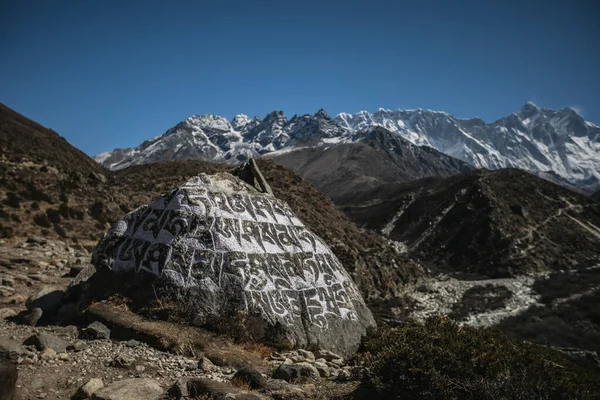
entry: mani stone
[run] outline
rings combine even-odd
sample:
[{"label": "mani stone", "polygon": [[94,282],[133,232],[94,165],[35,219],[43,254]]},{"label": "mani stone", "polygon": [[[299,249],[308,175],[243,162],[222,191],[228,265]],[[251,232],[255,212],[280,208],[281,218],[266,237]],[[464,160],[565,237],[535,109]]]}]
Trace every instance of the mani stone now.
[{"label": "mani stone", "polygon": [[[352,279],[327,245],[304,225],[287,204],[268,193],[263,193],[231,174],[219,173],[215,175],[202,174],[192,178],[180,187],[124,216],[113,225],[95,248],[92,261],[98,270],[111,271],[116,275],[115,282],[147,282],[149,277],[158,294],[178,301],[185,310],[193,310],[193,323],[202,326],[223,318],[245,315],[246,326],[251,328],[252,336],[270,344],[303,348],[322,348],[347,356],[356,351],[367,327],[376,323]],[[150,292],[148,302],[155,300],[153,288]]]}]

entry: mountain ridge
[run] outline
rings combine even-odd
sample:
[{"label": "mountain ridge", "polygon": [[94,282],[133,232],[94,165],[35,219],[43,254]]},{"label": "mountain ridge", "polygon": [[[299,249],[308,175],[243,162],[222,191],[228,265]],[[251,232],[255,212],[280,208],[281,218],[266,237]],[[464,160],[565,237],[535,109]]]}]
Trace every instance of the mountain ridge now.
[{"label": "mountain ridge", "polygon": [[470,165],[454,158],[443,154],[432,148],[417,146],[381,127],[376,126],[357,133],[357,137],[350,142],[336,144],[329,146],[314,146],[297,148],[278,152],[267,153],[263,157],[269,158],[300,175],[318,188],[337,204],[343,204],[345,198],[349,198],[359,192],[369,191],[380,185],[396,182],[409,181],[429,177],[447,177],[473,169]]},{"label": "mountain ridge", "polygon": [[179,123],[162,134],[154,137],[134,148],[118,149],[93,156],[95,160],[111,170],[122,169],[129,166],[159,161],[193,159],[231,163],[266,154],[306,146],[332,145],[358,141],[366,127],[380,126],[418,146],[426,146],[479,168],[493,169],[516,168],[563,181],[591,192],[600,186],[600,128],[583,118],[570,108],[554,110],[537,106],[528,101],[520,110],[488,124],[479,118],[459,119],[445,112],[419,109],[413,110],[388,110],[381,108],[374,112],[342,113],[332,119],[322,108],[314,114],[294,115],[290,120],[280,111],[270,112],[264,119],[238,114],[230,121],[214,114],[194,115]]}]

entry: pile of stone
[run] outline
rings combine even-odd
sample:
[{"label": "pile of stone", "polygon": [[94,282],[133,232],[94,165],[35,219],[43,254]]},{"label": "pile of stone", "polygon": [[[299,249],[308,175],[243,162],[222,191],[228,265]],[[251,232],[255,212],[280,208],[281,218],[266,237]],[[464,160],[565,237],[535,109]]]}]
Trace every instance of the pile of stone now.
[{"label": "pile of stone", "polygon": [[340,381],[346,381],[351,380],[357,375],[354,371],[354,367],[346,365],[346,360],[341,356],[330,351],[322,349],[315,352],[300,349],[284,353],[280,352],[275,352],[265,359],[269,364],[277,367],[273,374],[273,378],[282,379],[288,382],[304,382],[314,379],[323,378]]}]

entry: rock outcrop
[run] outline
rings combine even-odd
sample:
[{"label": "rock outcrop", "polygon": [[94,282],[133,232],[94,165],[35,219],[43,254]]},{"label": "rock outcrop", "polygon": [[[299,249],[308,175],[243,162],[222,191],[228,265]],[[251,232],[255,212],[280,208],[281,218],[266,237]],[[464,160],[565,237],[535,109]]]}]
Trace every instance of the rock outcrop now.
[{"label": "rock outcrop", "polygon": [[192,309],[194,324],[203,325],[214,319],[229,319],[240,314],[245,315],[245,325],[254,338],[271,343],[285,343],[290,346],[328,349],[347,356],[356,350],[367,326],[374,324],[372,314],[366,306],[355,284],[339,261],[324,242],[305,227],[286,203],[266,193],[262,193],[236,177],[226,173],[213,175],[202,174],[187,181],[183,186],[128,214],[115,223],[96,248],[92,261],[99,270],[112,270],[115,274],[128,273],[132,280],[151,275],[154,284],[167,288],[186,310]]}]

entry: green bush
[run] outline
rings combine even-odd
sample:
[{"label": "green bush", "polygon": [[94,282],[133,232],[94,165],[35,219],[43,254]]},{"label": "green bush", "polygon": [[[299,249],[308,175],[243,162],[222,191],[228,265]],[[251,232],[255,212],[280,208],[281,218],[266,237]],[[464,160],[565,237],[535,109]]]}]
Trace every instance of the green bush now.
[{"label": "green bush", "polygon": [[551,349],[520,342],[512,342],[499,331],[458,325],[445,317],[432,317],[422,324],[408,323],[398,328],[383,327],[369,331],[357,360],[367,368],[361,379],[361,392],[371,398],[392,399],[592,399],[600,399],[600,372],[596,370],[585,370],[562,354]]}]

